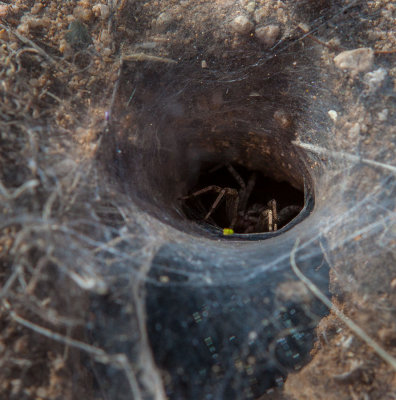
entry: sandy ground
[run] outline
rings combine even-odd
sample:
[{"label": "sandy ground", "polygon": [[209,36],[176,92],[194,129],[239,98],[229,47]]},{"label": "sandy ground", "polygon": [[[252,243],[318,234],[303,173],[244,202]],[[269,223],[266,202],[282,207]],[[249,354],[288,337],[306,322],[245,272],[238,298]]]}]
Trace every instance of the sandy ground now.
[{"label": "sandy ground", "polygon": [[[322,11],[332,8],[328,1],[306,2],[300,7],[292,1],[176,0],[143,1],[119,0],[114,2],[85,0],[57,1],[17,0],[0,4],[0,53],[2,101],[0,106],[2,183],[0,194],[4,201],[2,217],[55,213],[60,218],[70,218],[69,211],[56,198],[47,209],[43,205],[55,186],[68,197],[74,187],[85,185],[67,174],[77,165],[89,165],[95,157],[109,116],[115,108],[120,65],[130,62],[152,62],[156,64],[187,63],[203,69],[241,69],[246,59],[255,56],[255,51],[266,52],[278,41],[285,42],[304,36],[321,17]],[[69,336],[68,321],[78,321],[74,337],[83,340],[81,320],[86,318],[82,309],[57,292],[50,275],[41,281],[31,268],[40,268],[41,257],[37,249],[19,251],[21,244],[31,245],[34,240],[27,235],[21,238],[18,234],[23,226],[22,222],[2,226],[0,246],[1,313],[0,318],[0,399],[99,399],[87,361],[78,349],[48,339],[49,331],[41,332],[25,322],[32,320],[52,331],[53,324],[60,323],[59,334]],[[348,27],[344,30],[333,28],[327,37],[321,27],[304,40],[316,49],[314,64],[323,69],[323,78],[330,94],[347,110],[336,120],[333,134],[339,150],[352,151],[361,142],[361,154],[369,155],[379,141],[388,143],[382,162],[391,163],[394,152],[391,101],[396,85],[394,17],[395,5],[389,0],[362,2],[351,20],[367,17],[358,35],[350,39]],[[312,361],[300,371],[289,376],[283,391],[267,393],[262,399],[390,400],[396,398],[396,374],[389,364],[331,313],[317,328],[318,339],[312,352]],[[368,239],[357,235],[350,250],[356,253],[356,264],[346,266],[335,254],[331,261],[331,288],[336,306],[352,319],[391,355],[396,356],[396,272],[394,231],[392,227],[382,254],[378,254],[379,265],[366,264],[363,241]],[[340,52],[362,48],[370,49],[356,62],[356,54],[350,59],[334,59]],[[355,102],[362,92],[376,92],[385,79],[389,88],[363,103]],[[198,101],[201,107],[217,107],[221,100],[209,93]],[[75,304],[85,304],[87,298],[78,291],[72,292]],[[375,59],[377,75],[363,78],[370,69]],[[356,190],[368,190],[365,182],[356,182]],[[64,304],[69,304],[66,317],[59,314]],[[23,278],[15,272],[16,265],[26,272]],[[133,110],[125,123],[133,125]],[[353,276],[355,286],[349,285],[348,276]],[[39,249],[46,248],[45,243],[35,243]],[[64,158],[65,151],[74,156]],[[29,257],[18,258],[21,252]],[[45,181],[42,187],[36,181]]]}]

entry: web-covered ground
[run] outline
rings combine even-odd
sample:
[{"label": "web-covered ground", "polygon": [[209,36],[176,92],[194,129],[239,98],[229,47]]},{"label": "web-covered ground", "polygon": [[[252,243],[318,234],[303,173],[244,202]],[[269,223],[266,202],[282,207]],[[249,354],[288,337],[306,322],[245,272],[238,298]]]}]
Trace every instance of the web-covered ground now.
[{"label": "web-covered ground", "polygon": [[[395,124],[395,5],[390,1],[193,1],[84,0],[80,1],[6,1],[0,3],[1,111],[0,318],[0,398],[9,399],[221,399],[396,399]],[[181,198],[189,194],[206,171],[231,163],[264,174],[274,181],[282,181],[304,194],[304,209],[298,218],[283,230],[250,236],[221,234],[223,226],[191,217]],[[270,196],[285,201],[274,190]]]}]

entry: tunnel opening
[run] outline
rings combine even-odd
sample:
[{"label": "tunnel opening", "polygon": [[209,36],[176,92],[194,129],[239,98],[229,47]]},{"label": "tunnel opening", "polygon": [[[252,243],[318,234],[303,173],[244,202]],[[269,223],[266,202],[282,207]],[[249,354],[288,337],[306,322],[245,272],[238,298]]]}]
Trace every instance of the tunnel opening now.
[{"label": "tunnel opening", "polygon": [[[212,395],[213,387],[220,394],[228,384],[227,398],[238,398],[239,393],[259,396],[275,387],[281,387],[288,373],[301,368],[308,359],[314,340],[314,325],[325,312],[310,299],[300,307],[301,299],[286,302],[277,297],[277,287],[286,281],[292,283],[287,256],[292,247],[292,233],[283,235],[308,217],[313,209],[315,189],[311,162],[305,152],[293,144],[300,131],[307,129],[305,116],[307,87],[295,66],[310,63],[310,59],[297,42],[292,51],[266,58],[221,60],[216,70],[204,69],[193,60],[177,63],[157,59],[128,61],[121,68],[111,116],[99,155],[104,158],[117,194],[122,194],[146,216],[145,234],[159,236],[163,244],[150,262],[145,301],[148,337],[156,365],[160,368],[169,398],[201,398]],[[322,262],[320,254],[317,261],[310,259],[307,269]],[[249,367],[249,374],[239,369],[235,363]],[[239,71],[236,75],[230,70],[231,65]],[[324,267],[317,276],[328,274]],[[319,279],[327,288],[327,278]],[[305,229],[302,223],[294,233]]]},{"label": "tunnel opening", "polygon": [[286,181],[277,181],[259,171],[250,170],[241,165],[233,164],[219,164],[201,172],[197,183],[182,200],[182,206],[186,217],[198,223],[208,224],[221,230],[226,234],[238,233],[243,234],[260,233],[277,231],[286,225],[300,213],[304,205],[304,194],[301,190],[294,188]]},{"label": "tunnel opening", "polygon": [[[279,234],[289,229],[310,213],[306,212],[308,199],[312,210],[314,190],[305,153],[292,144],[303,119],[299,82],[294,82],[289,68],[294,65],[289,58],[279,57],[252,64],[242,80],[213,80],[212,73],[187,64],[170,64],[143,62],[125,63],[120,71],[119,85],[108,130],[116,133],[105,137],[102,155],[109,160],[108,164],[113,179],[141,209],[163,222],[183,232],[207,236],[225,237],[224,233],[231,233],[235,240],[244,239],[257,234]],[[290,90],[293,85],[293,96]]]}]

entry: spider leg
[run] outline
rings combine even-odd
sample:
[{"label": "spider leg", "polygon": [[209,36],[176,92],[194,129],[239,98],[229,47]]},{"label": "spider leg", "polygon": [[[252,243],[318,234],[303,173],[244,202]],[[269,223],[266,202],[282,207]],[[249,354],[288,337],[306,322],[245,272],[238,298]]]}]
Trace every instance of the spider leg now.
[{"label": "spider leg", "polygon": [[226,166],[231,175],[233,176],[238,183],[242,189],[245,189],[246,187],[245,183],[242,178],[232,165],[228,164]]},{"label": "spider leg", "polygon": [[223,197],[227,191],[226,188],[221,189],[222,188],[217,187],[215,187],[221,190],[220,191],[217,197],[209,211],[204,218],[205,222],[207,220],[216,208]]},{"label": "spider leg", "polygon": [[[227,194],[230,197],[226,197],[226,208],[227,216],[231,222],[232,230],[236,223],[238,215],[238,210],[239,198],[238,191],[234,189],[230,188],[224,188],[214,185],[210,185],[191,194],[180,199],[185,200],[196,197],[211,191],[217,192],[218,194],[210,209],[207,213],[204,218],[205,221],[208,220],[211,215],[218,206],[223,197]],[[233,199],[230,202],[229,198]]]},{"label": "spider leg", "polygon": [[208,173],[210,174],[217,171],[218,170],[226,166],[226,164],[218,164],[216,165],[209,170]]},{"label": "spider leg", "polygon": [[268,206],[271,208],[273,220],[273,229],[275,232],[278,228],[277,224],[278,222],[277,204],[277,203],[275,199],[273,199],[268,202]]},{"label": "spider leg", "polygon": [[247,205],[248,201],[256,183],[257,174],[254,171],[249,178],[248,182],[245,188],[241,190],[241,196],[240,194],[241,199],[240,204],[240,211],[245,212]]},{"label": "spider leg", "polygon": [[235,229],[234,228],[237,222],[238,217],[238,213],[239,199],[238,192],[234,189],[228,188],[227,193],[229,196],[230,194],[231,199],[227,198],[226,201],[226,210],[228,219],[231,221],[230,226],[231,229]]},{"label": "spider leg", "polygon": [[191,194],[180,198],[183,200],[186,200],[190,198],[195,197],[210,191],[214,191],[219,193],[224,189],[220,187],[215,185],[210,185]]},{"label": "spider leg", "polygon": [[260,232],[265,232],[265,231],[269,232],[273,231],[273,215],[272,210],[268,209],[264,209],[260,214],[258,221],[256,230]]},{"label": "spider leg", "polygon": [[232,165],[228,164],[226,166],[228,170],[241,187],[240,193],[239,210],[243,212],[246,210],[247,204],[253,189],[256,183],[256,179],[257,175],[255,172],[252,173],[248,181],[247,186],[240,175]]},{"label": "spider leg", "polygon": [[273,231],[273,217],[272,210],[268,210],[268,230],[269,232]]}]

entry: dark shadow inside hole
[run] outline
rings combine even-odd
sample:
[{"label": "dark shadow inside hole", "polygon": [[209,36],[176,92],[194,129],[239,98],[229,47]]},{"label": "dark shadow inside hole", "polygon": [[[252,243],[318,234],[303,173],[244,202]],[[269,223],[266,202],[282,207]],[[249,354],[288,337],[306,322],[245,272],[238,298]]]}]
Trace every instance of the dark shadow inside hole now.
[{"label": "dark shadow inside hole", "polygon": [[[254,171],[237,164],[224,164],[211,166],[203,171],[199,177],[197,183],[186,195],[182,200],[182,206],[186,217],[194,221],[207,223],[220,229],[232,228],[234,232],[244,234],[270,232],[280,229],[286,225],[300,213],[304,205],[304,193],[285,181],[279,182],[259,171]],[[227,189],[223,195],[221,189]]]}]

